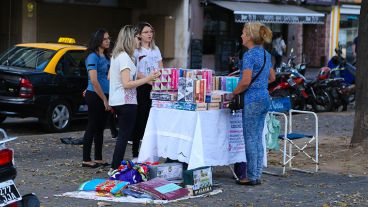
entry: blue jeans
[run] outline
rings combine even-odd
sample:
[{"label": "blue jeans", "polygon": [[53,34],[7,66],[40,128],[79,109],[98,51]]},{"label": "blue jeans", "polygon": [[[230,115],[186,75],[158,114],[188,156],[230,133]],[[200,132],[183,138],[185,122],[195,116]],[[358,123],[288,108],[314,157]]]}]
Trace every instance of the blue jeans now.
[{"label": "blue jeans", "polygon": [[263,165],[264,151],[262,141],[262,133],[263,131],[265,118],[269,108],[270,102],[269,96],[263,99],[259,100],[249,103],[245,103],[243,114],[243,131],[245,147],[247,162],[247,176],[248,180],[254,181],[261,178]]}]

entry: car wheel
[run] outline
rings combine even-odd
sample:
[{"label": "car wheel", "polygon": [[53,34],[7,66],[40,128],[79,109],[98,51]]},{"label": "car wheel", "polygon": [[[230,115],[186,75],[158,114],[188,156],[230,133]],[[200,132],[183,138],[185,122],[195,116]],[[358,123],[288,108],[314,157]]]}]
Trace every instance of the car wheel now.
[{"label": "car wheel", "polygon": [[60,132],[64,131],[69,127],[71,120],[71,112],[70,107],[68,103],[64,101],[56,101],[50,105],[45,115],[42,120],[42,124],[43,124],[46,130],[53,132]]},{"label": "car wheel", "polygon": [[6,117],[7,119],[6,115],[0,115],[0,122],[1,124],[4,120],[5,122]]}]

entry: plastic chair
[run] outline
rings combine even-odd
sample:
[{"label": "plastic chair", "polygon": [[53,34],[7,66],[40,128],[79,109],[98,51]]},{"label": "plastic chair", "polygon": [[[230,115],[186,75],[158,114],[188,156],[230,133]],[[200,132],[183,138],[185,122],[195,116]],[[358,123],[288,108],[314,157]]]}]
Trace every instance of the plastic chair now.
[{"label": "plastic chair", "polygon": [[[283,170],[282,171],[282,175],[286,174],[285,173],[287,164],[290,169],[305,172],[318,172],[319,168],[318,153],[318,117],[316,113],[309,111],[292,110],[291,105],[291,101],[289,97],[284,97],[280,98],[271,98],[271,104],[269,114],[274,115],[278,117],[282,117],[284,125],[283,133],[279,137],[283,144],[280,150],[283,156],[282,163]],[[307,134],[298,132],[293,130],[293,116],[297,114],[308,115],[312,115],[314,118],[314,129],[311,134]],[[295,157],[300,154],[311,160],[315,167],[312,171],[308,170],[304,170],[292,167],[292,162]],[[307,147],[312,147],[313,142],[315,145],[314,154],[306,151]],[[296,142],[296,140],[300,140],[302,139],[308,140],[301,144]]]}]

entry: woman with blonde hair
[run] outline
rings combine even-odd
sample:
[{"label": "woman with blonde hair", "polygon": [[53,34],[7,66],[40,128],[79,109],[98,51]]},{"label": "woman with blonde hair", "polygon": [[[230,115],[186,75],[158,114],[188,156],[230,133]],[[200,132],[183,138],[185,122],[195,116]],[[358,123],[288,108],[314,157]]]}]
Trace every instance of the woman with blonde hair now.
[{"label": "woman with blonde hair", "polygon": [[111,168],[114,170],[118,168],[121,162],[124,158],[125,151],[128,140],[132,135],[135,124],[137,112],[137,93],[136,88],[153,80],[159,77],[159,73],[154,72],[143,78],[137,80],[137,69],[134,63],[134,59],[133,54],[139,43],[136,34],[136,29],[130,25],[125,25],[120,31],[114,48],[112,54],[110,70],[110,88],[109,105],[113,107],[118,117],[118,122],[119,130],[114,152]]},{"label": "woman with blonde hair", "polygon": [[275,73],[272,67],[272,56],[262,47],[265,42],[270,43],[272,39],[272,33],[270,29],[264,25],[258,22],[249,22],[244,25],[241,37],[242,39],[242,44],[249,49],[243,56],[242,65],[239,83],[232,93],[234,96],[239,94],[244,93],[243,126],[243,131],[246,154],[247,162],[247,177],[237,181],[236,183],[242,185],[257,185],[261,184],[261,179],[263,164],[264,151],[262,141],[262,134],[265,118],[269,108],[270,101],[267,88],[269,82],[273,82],[275,79]]}]

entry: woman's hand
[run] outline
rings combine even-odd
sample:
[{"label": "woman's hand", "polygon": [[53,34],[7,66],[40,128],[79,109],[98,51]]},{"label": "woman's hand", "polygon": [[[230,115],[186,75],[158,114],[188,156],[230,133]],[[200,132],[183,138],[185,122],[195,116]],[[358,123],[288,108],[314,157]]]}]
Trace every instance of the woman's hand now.
[{"label": "woman's hand", "polygon": [[111,106],[109,106],[109,104],[107,100],[106,99],[104,100],[103,101],[105,107],[105,111],[110,111],[111,110]]},{"label": "woman's hand", "polygon": [[148,77],[149,81],[153,81],[160,76],[160,72],[159,71],[155,71],[151,73],[150,74]]},{"label": "woman's hand", "polygon": [[229,94],[229,98],[232,99],[234,99],[235,95],[236,96],[233,92]]}]

